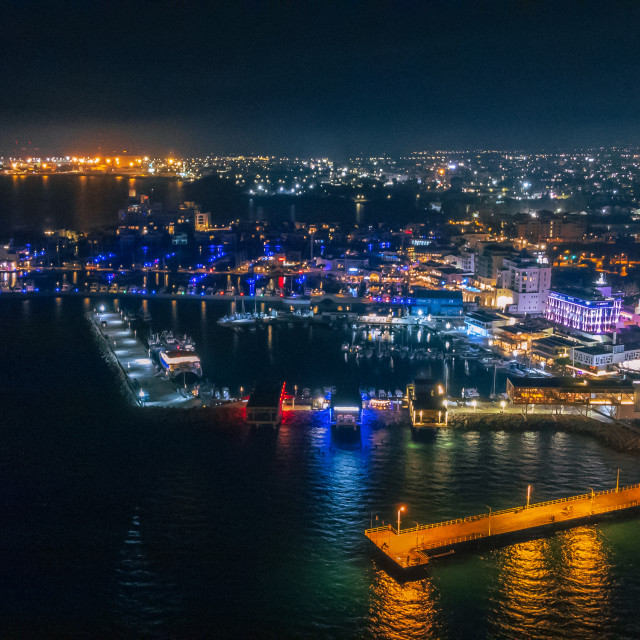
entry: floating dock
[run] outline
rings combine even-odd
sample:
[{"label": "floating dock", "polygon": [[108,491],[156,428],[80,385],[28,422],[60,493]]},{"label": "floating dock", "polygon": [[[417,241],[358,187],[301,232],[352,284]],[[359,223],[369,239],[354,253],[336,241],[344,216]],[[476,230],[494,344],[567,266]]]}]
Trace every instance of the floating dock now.
[{"label": "floating dock", "polygon": [[398,531],[390,525],[365,530],[365,535],[390,563],[390,569],[405,578],[415,569],[428,564],[432,559],[453,554],[458,550],[480,546],[496,546],[507,543],[518,537],[540,537],[551,528],[564,528],[580,525],[610,513],[637,508],[640,501],[640,484],[622,488],[590,493],[524,506],[432,524],[420,525]]},{"label": "floating dock", "polygon": [[91,314],[91,321],[97,333],[103,340],[115,358],[123,379],[137,404],[147,406],[161,406],[198,407],[202,405],[201,400],[192,396],[184,398],[151,359],[148,351],[138,338],[134,329],[116,312],[100,312]]}]

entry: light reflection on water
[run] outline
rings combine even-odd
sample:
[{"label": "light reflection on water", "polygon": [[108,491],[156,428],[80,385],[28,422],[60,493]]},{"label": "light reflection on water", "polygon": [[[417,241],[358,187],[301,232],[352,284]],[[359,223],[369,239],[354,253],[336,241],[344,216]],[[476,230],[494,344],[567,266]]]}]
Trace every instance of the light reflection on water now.
[{"label": "light reflection on water", "polygon": [[[86,301],[31,299],[27,313],[20,299],[0,306],[0,326],[12,334],[5,346],[5,361],[23,363],[1,387],[7,419],[0,433],[0,499],[11,524],[3,530],[3,549],[12,577],[1,593],[0,614],[18,630],[26,629],[24,602],[30,602],[30,620],[65,620],[72,637],[104,621],[107,635],[129,637],[146,633],[163,637],[346,637],[407,638],[638,637],[637,604],[640,599],[640,557],[637,518],[585,526],[532,541],[434,563],[423,580],[400,586],[381,570],[362,535],[371,522],[394,523],[399,503],[407,506],[402,523],[431,522],[523,504],[528,483],[533,485],[535,500],[553,499],[592,487],[596,490],[614,487],[618,465],[626,485],[640,481],[638,457],[606,448],[593,438],[550,431],[476,432],[440,431],[414,439],[408,429],[384,424],[368,411],[358,440],[332,435],[325,412],[288,413],[280,431],[252,430],[241,422],[192,424],[178,413],[130,415],[122,409],[110,370],[103,366],[82,316]],[[207,308],[207,331],[197,338],[203,347],[225,335],[218,366],[230,369],[238,357],[267,358],[267,331],[251,335],[211,331],[211,307]],[[309,347],[301,332],[272,330],[274,361],[295,364],[287,358],[298,340],[304,354]],[[325,350],[340,347],[341,333],[310,329]],[[203,324],[201,306],[192,302],[193,327]],[[55,364],[57,376],[41,365],[43,358]],[[34,388],[42,405],[33,401]]]}]

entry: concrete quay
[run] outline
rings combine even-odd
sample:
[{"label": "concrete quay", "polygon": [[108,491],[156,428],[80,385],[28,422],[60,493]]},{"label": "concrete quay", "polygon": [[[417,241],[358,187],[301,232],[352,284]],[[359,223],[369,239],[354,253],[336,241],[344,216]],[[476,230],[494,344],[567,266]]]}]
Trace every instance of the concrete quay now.
[{"label": "concrete quay", "polygon": [[91,314],[90,321],[98,338],[103,341],[111,353],[135,404],[146,406],[177,407],[188,408],[203,406],[199,398],[183,397],[163,373],[158,371],[157,365],[150,357],[147,349],[136,336],[135,329],[131,328],[128,322],[123,321],[119,313],[108,311],[100,311]]},{"label": "concrete quay", "polygon": [[599,518],[609,513],[638,508],[640,501],[640,484],[627,487],[583,494],[525,506],[516,507],[491,513],[485,513],[432,524],[420,525],[398,531],[390,525],[366,530],[365,535],[390,564],[391,569],[405,577],[415,569],[428,564],[431,559],[452,554],[459,549],[476,547],[481,545],[494,546],[507,543],[518,537],[541,537],[550,529],[576,526]]}]

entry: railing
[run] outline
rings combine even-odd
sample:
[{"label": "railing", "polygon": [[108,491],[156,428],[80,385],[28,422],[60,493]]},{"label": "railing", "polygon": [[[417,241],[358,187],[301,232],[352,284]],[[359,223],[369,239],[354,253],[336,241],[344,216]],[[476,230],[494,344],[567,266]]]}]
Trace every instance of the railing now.
[{"label": "railing", "polygon": [[[519,506],[497,511],[492,511],[491,514],[487,513],[469,516],[441,522],[421,525],[405,529],[400,529],[400,535],[411,533],[458,524],[475,521],[492,517],[511,513],[515,514],[528,510],[555,504],[567,503],[572,501],[589,499],[610,494],[617,493],[640,488],[640,483],[633,485],[601,491],[562,498],[532,504],[527,507],[523,506]],[[385,531],[391,531],[398,536],[398,531],[386,525],[365,530],[365,534],[370,534]],[[633,507],[633,502],[628,504]]]}]

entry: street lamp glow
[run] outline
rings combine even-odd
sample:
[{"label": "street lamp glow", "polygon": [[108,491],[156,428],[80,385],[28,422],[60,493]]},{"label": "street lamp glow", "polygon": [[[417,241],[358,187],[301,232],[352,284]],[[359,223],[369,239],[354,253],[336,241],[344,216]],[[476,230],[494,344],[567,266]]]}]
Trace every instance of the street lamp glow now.
[{"label": "street lamp glow", "polygon": [[500,403],[501,409],[501,413],[504,413],[505,405],[506,407],[506,403],[503,399]]},{"label": "street lamp glow", "polygon": [[398,524],[397,529],[398,535],[400,534],[401,520],[401,513],[405,511],[405,506],[401,506],[398,510]]}]

